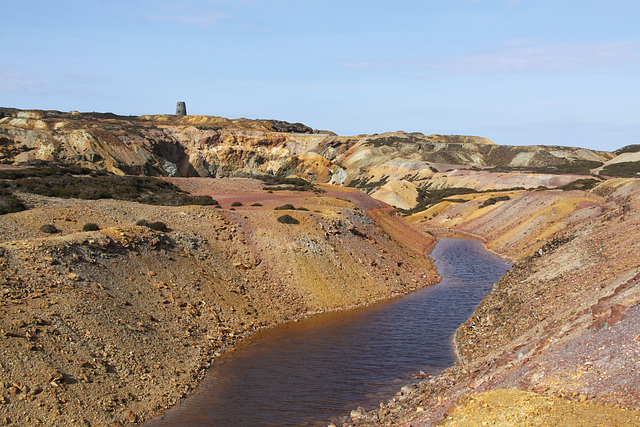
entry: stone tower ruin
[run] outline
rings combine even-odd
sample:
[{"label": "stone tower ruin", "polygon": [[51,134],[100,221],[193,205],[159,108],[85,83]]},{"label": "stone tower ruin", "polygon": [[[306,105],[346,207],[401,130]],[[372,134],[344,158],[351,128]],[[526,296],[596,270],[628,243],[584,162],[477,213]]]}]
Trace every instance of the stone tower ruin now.
[{"label": "stone tower ruin", "polygon": [[186,103],[184,102],[177,102],[176,111],[176,116],[182,117],[187,115],[186,108]]}]

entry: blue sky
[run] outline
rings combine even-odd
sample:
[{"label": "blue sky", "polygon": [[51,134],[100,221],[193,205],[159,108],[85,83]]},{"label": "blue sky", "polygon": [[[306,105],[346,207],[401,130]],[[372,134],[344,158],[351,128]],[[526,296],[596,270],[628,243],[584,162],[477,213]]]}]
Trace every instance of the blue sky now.
[{"label": "blue sky", "polygon": [[177,101],[186,101],[188,114],[280,119],[348,135],[402,130],[410,132],[480,135],[504,145],[565,145],[607,150],[640,143],[640,4],[637,0],[424,0],[368,1],[218,0],[130,1],[52,0],[12,1],[0,0],[0,107],[111,112],[124,115],[173,114]]}]

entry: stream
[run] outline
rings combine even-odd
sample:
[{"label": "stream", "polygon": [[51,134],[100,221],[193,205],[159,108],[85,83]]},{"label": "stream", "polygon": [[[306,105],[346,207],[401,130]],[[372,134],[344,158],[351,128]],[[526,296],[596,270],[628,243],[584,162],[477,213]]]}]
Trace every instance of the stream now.
[{"label": "stream", "polygon": [[455,361],[452,339],[455,331],[471,314],[499,277],[511,267],[510,263],[484,250],[479,240],[442,238],[431,255],[443,279],[440,283],[395,300],[347,312],[324,314],[259,332],[244,340],[213,363],[205,379],[193,395],[158,419],[150,421],[147,426],[324,426],[360,406],[369,409],[376,408],[380,402],[389,400],[404,385],[414,382],[411,375],[419,372],[436,373],[452,365]]}]

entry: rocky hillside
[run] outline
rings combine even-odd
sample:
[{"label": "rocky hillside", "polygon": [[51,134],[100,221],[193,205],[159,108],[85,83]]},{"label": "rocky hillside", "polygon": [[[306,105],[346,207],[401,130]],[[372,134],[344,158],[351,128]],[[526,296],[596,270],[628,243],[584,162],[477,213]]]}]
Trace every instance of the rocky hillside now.
[{"label": "rocky hillside", "polygon": [[240,337],[255,330],[316,313],[362,305],[400,295],[436,282],[439,278],[427,256],[436,239],[410,225],[392,209],[359,193],[268,192],[260,181],[195,179],[177,183],[187,188],[228,197],[218,206],[158,206],[112,199],[88,200],[49,197],[22,193],[18,196],[30,209],[0,216],[0,376],[0,424],[25,425],[116,425],[142,422],[174,405],[192,391],[212,358]]},{"label": "rocky hillside", "polygon": [[[568,147],[503,147],[479,137],[398,132],[345,137],[275,120],[234,120],[204,116],[158,116],[124,117],[110,114],[0,109],[0,228],[1,356],[0,423],[36,424],[45,419],[59,425],[98,425],[144,421],[180,400],[191,391],[211,357],[245,333],[305,315],[364,304],[409,292],[438,280],[426,255],[434,243],[433,235],[457,233],[483,239],[487,248],[516,262],[514,268],[501,279],[455,336],[457,365],[399,393],[398,397],[370,414],[357,410],[345,425],[495,425],[499,423],[565,425],[640,425],[640,383],[638,375],[639,273],[640,145],[607,152]],[[133,175],[161,176],[163,181]]]},{"label": "rocky hillside", "polygon": [[516,261],[514,268],[500,279],[469,320],[458,329],[454,341],[458,362],[451,369],[413,386],[375,412],[356,417],[349,425],[455,426],[498,425],[636,426],[640,424],[640,377],[635,370],[640,360],[637,341],[640,321],[640,244],[640,218],[635,214],[640,208],[640,180],[619,178],[600,183],[588,190],[546,190],[467,195],[465,200],[440,202],[426,211],[413,215],[410,220],[435,233],[457,232],[482,238],[490,250]]},{"label": "rocky hillside", "polygon": [[269,175],[304,179],[311,182],[330,183],[358,188],[400,209],[409,210],[424,207],[426,192],[446,188],[467,188],[478,191],[514,188],[556,188],[585,177],[633,177],[640,173],[636,147],[631,146],[616,153],[569,147],[545,146],[518,147],[497,145],[482,137],[395,132],[376,135],[340,136],[325,131],[320,132],[303,125],[271,120],[228,119],[210,116],[154,116],[126,117],[105,113],[89,113],[46,111],[23,111],[5,108],[0,110],[0,162],[7,165],[28,165],[48,163],[70,164],[111,173],[179,177],[228,177]]},{"label": "rocky hillside", "polygon": [[[109,114],[44,111],[25,111],[2,109],[0,121],[0,160],[5,164],[29,164],[40,161],[65,163],[121,174],[137,174],[191,177],[220,177],[263,174],[297,177],[316,182],[329,182],[373,190],[394,179],[407,181],[419,187],[428,186],[432,178],[442,177],[437,173],[460,168],[490,168],[492,172],[514,171],[520,169],[545,174],[586,173],[617,157],[614,153],[594,151],[580,148],[535,146],[527,147],[499,146],[484,138],[478,137],[397,132],[384,134],[341,137],[327,132],[321,133],[303,125],[274,121],[240,119],[236,120],[205,116],[155,116],[125,117]],[[531,186],[543,185],[551,180],[547,177],[524,179]]]}]

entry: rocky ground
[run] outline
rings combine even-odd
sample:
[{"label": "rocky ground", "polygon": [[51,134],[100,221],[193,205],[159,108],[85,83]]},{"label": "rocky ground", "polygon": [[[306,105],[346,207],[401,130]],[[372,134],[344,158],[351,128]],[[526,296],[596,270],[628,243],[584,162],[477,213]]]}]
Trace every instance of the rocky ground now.
[{"label": "rocky ground", "polygon": [[[587,192],[528,192],[479,210],[480,201],[469,201],[470,206],[459,205],[420,215],[412,219],[427,228],[458,230],[486,237],[488,247],[517,259],[515,267],[500,280],[471,317],[456,333],[455,344],[458,361],[453,367],[412,387],[407,387],[393,400],[382,405],[379,411],[363,414],[356,411],[347,425],[451,426],[492,425],[516,426],[527,425],[590,426],[640,425],[640,348],[638,344],[640,317],[640,218],[636,213],[640,207],[640,181],[619,179],[608,181]],[[543,223],[536,221],[542,214],[553,216]],[[543,229],[547,238],[537,240]]]},{"label": "rocky ground", "polygon": [[[0,378],[0,425],[117,425],[142,423],[180,401],[194,389],[212,359],[239,338],[258,329],[319,312],[357,306],[403,294],[438,281],[437,274],[426,256],[436,239],[411,227],[395,211],[358,193],[340,190],[323,194],[263,191],[261,182],[249,180],[200,180],[187,183],[198,186],[201,192],[243,203],[230,209],[196,206],[166,207],[110,200],[85,201],[19,194],[31,210],[0,216]],[[134,224],[141,219],[166,223],[167,232]],[[298,220],[298,224],[279,223],[276,218],[286,214]],[[49,223],[61,231],[50,235],[39,228]],[[99,231],[81,231],[88,221],[99,224]],[[246,202],[260,199],[263,206],[249,206]],[[296,209],[274,210],[290,202]]]},{"label": "rocky ground", "polygon": [[[499,146],[483,137],[395,132],[371,135],[341,136],[325,132],[317,132],[303,125],[273,121],[240,119],[236,120],[206,116],[154,116],[126,117],[109,114],[6,109],[0,108],[0,163],[19,164],[42,161],[70,164],[121,174],[136,174],[187,177],[226,177],[244,174],[259,175],[295,176],[313,182],[355,186],[372,191],[393,180],[401,180],[415,191],[415,186],[462,186],[480,189],[485,188],[529,187],[562,185],[573,178],[558,176],[566,174],[589,175],[585,163],[596,169],[616,157],[614,153],[571,147],[517,146]],[[486,174],[484,168],[509,169],[527,167],[544,174]],[[549,165],[555,165],[552,175],[546,174]],[[470,166],[483,171],[470,171]]]},{"label": "rocky ground", "polygon": [[[160,207],[113,200],[83,201],[17,194],[32,209],[0,216],[0,424],[106,425],[141,422],[175,404],[192,390],[212,357],[247,332],[314,313],[356,306],[406,293],[438,280],[426,255],[435,241],[429,234],[463,233],[483,239],[488,249],[517,263],[458,331],[455,342],[459,360],[454,367],[404,391],[373,413],[353,412],[353,425],[528,425],[585,425],[583,414],[601,415],[592,425],[637,425],[640,389],[638,372],[638,310],[640,167],[637,145],[607,153],[572,147],[502,147],[478,137],[400,132],[343,137],[284,122],[197,116],[158,116],[124,117],[111,114],[0,109],[0,168],[46,165],[82,166],[101,173],[164,176],[193,194],[213,196],[222,207]],[[320,186],[326,193],[265,190],[261,181],[201,179],[197,177],[263,176],[353,186],[414,214],[408,223],[386,204],[344,187]],[[140,220],[167,224],[167,231],[135,225]],[[99,231],[81,231],[88,222],[99,224]],[[44,225],[55,226],[53,235],[41,231]],[[16,201],[5,195],[5,205]]]}]

